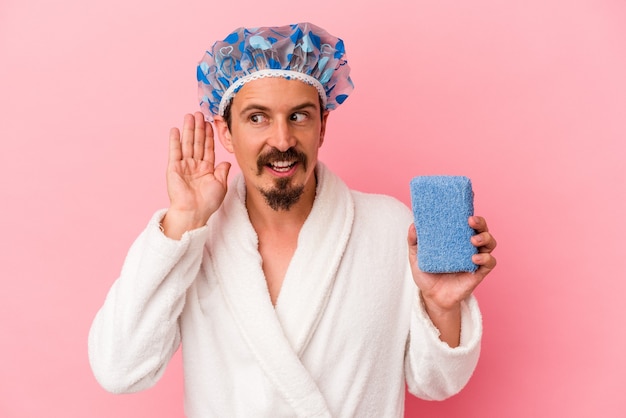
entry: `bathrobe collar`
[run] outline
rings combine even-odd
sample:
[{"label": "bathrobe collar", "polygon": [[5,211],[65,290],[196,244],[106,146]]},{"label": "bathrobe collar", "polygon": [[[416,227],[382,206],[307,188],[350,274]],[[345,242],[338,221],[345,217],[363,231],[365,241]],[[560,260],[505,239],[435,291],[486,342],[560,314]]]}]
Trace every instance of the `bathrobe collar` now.
[{"label": "bathrobe collar", "polygon": [[354,204],[347,186],[319,162],[316,169],[318,183],[313,207],[299,234],[298,245],[286,273],[276,306],[272,306],[262,267],[262,260],[258,250],[258,237],[249,220],[245,205],[245,185],[242,176],[238,176],[227,195],[221,209],[214,215],[212,248],[208,248],[214,269],[228,305],[245,340],[269,379],[300,416],[330,416],[326,403],[315,382],[300,360],[322,316],[336,277],[337,270],[346,248],[351,231],[354,215]]}]

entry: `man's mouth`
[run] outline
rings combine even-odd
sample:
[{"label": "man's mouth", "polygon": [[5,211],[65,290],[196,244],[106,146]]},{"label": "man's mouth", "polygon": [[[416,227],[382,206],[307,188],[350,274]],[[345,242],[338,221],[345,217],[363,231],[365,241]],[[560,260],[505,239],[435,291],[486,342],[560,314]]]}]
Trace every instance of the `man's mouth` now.
[{"label": "man's mouth", "polygon": [[290,170],[297,164],[297,161],[275,161],[268,164],[268,166],[273,170],[280,173],[288,172]]},{"label": "man's mouth", "polygon": [[288,175],[301,165],[306,172],[307,166],[307,158],[306,154],[291,148],[283,152],[280,151],[275,148],[273,148],[264,154],[259,156],[257,160],[257,175],[262,175],[264,169],[272,170],[275,174]]}]

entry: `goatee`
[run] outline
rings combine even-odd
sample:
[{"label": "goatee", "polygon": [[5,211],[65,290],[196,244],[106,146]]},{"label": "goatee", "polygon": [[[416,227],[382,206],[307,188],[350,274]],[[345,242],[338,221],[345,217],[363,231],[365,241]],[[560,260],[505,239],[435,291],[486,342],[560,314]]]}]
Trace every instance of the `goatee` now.
[{"label": "goatee", "polygon": [[[275,179],[273,188],[267,189],[257,188],[264,197],[267,203],[273,210],[277,211],[281,210],[288,211],[294,204],[298,202],[304,191],[304,185],[291,185],[292,177],[283,177]],[[302,164],[302,168],[306,171],[308,164],[307,155],[291,148],[283,152],[273,147],[269,152],[260,156],[257,161],[258,175],[262,175],[264,168],[274,162],[285,161]]]}]

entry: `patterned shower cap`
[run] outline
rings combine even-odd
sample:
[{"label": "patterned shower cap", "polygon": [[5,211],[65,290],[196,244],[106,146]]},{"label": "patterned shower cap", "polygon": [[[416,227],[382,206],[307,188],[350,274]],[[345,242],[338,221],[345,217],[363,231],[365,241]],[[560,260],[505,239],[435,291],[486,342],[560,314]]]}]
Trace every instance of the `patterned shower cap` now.
[{"label": "patterned shower cap", "polygon": [[313,86],[317,89],[324,109],[331,110],[342,104],[354,88],[349,76],[350,68],[347,63],[343,41],[311,23],[299,23],[278,27],[240,28],[234,31],[223,40],[215,42],[211,49],[205,53],[197,68],[198,89],[201,109],[207,118],[212,121],[214,115],[223,116],[227,105],[234,96],[247,82],[266,77],[283,77],[287,79],[297,79]]}]

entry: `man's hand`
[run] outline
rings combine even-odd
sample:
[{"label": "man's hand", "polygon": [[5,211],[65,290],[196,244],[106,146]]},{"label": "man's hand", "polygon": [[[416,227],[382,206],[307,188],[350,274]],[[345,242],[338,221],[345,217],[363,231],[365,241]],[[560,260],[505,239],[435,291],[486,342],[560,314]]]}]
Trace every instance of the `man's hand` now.
[{"label": "man's hand", "polygon": [[166,176],[170,206],[162,222],[163,231],[169,238],[180,239],[184,232],[204,226],[211,215],[219,208],[223,201],[227,190],[227,178],[231,163],[223,162],[215,167],[214,136],[211,124],[205,121],[202,112],[197,112],[193,115],[189,114],[185,115],[182,133],[182,138],[178,129],[173,127],[170,131],[169,146],[169,157]]},{"label": "man's hand", "polygon": [[414,224],[410,226],[408,234],[409,260],[414,280],[420,291],[427,311],[433,323],[441,331],[440,339],[453,347],[460,345],[461,302],[468,297],[485,277],[496,265],[496,260],[491,253],[496,246],[496,241],[488,231],[487,225],[484,219],[478,216],[471,216],[468,220],[469,226],[478,232],[471,239],[472,244],[478,248],[478,253],[472,256],[472,261],[480,267],[473,273],[432,274],[423,272],[418,268],[417,259],[417,236]]}]

